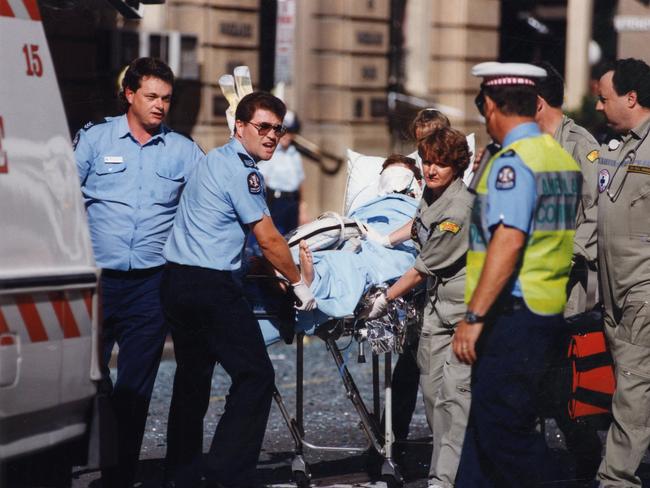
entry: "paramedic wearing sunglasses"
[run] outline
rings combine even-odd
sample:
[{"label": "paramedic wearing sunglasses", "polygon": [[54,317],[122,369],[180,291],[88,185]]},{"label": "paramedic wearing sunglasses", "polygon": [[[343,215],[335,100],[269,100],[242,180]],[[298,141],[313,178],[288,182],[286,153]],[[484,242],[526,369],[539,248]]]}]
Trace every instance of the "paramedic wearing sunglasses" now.
[{"label": "paramedic wearing sunglasses", "polygon": [[[183,188],[196,165],[206,157],[192,140],[168,128],[163,121],[170,107],[174,78],[171,69],[161,61],[153,58],[138,58],[131,63],[124,75],[120,97],[126,109],[126,114],[87,124],[78,132],[73,143],[96,261],[102,269],[101,296],[103,318],[102,337],[102,367],[105,382],[117,420],[117,465],[102,470],[102,486],[109,488],[131,487],[134,481],[151,395],[167,332],[160,299],[160,288],[164,262],[162,250],[173,221]],[[115,342],[119,347],[116,382],[112,385],[108,366]]]},{"label": "paramedic wearing sunglasses", "polygon": [[545,480],[555,478],[543,435],[535,429],[544,377],[549,367],[548,358],[566,331],[563,317],[575,230],[575,213],[580,195],[581,175],[577,163],[550,135],[542,134],[534,119],[537,102],[536,79],[546,76],[546,70],[529,64],[488,62],[475,65],[471,74],[485,78],[481,86],[487,133],[503,147],[488,163],[477,184],[471,219],[465,295],[468,305],[464,320],[459,323],[452,342],[454,353],[464,363],[473,364],[471,409],[455,487],[535,487]]},{"label": "paramedic wearing sunglasses", "polygon": [[469,221],[473,198],[461,178],[470,161],[470,153],[465,136],[455,129],[442,127],[421,138],[417,148],[423,164],[423,174],[426,186],[414,220],[387,236],[394,246],[412,238],[419,252],[415,265],[384,293],[376,298],[367,312],[369,318],[376,318],[386,313],[388,302],[405,294],[423,282],[427,282],[427,295],[417,355],[417,360],[427,419],[434,436],[432,457],[429,474],[429,487],[453,488],[470,407],[470,366],[461,363],[452,353],[451,344],[456,324],[462,319],[466,310],[464,299],[466,255],[469,241]]},{"label": "paramedic wearing sunglasses", "polygon": [[602,296],[605,309],[605,331],[615,364],[617,382],[612,405],[613,421],[608,432],[605,456],[599,468],[598,478],[601,487],[641,487],[641,481],[635,473],[650,443],[650,396],[650,308],[648,304],[650,293],[650,140],[650,67],[643,61],[629,58],[617,61],[599,80],[599,100],[595,108],[604,114],[609,127],[620,135],[601,147],[598,178],[599,201],[598,218],[598,258]]},{"label": "paramedic wearing sunglasses", "polygon": [[[170,323],[177,365],[169,415],[165,475],[168,486],[197,487],[203,474],[209,482],[229,487],[250,487],[256,484],[255,472],[269,413],[274,382],[274,373],[259,326],[241,288],[232,277],[240,269],[244,245],[249,229],[255,235],[263,254],[274,267],[291,282],[301,310],[313,310],[315,301],[293,261],[286,242],[273,223],[266,204],[264,182],[257,168],[257,162],[270,159],[285,129],[281,122],[287,110],[283,102],[268,93],[254,92],[244,97],[237,106],[234,134],[229,143],[210,152],[205,161],[198,165],[183,194],[173,228],[164,250],[168,262],[163,279],[162,293],[165,316]],[[223,415],[218,423],[209,452],[202,462],[203,420],[209,404],[213,370],[216,362],[220,363],[232,380]]]}]

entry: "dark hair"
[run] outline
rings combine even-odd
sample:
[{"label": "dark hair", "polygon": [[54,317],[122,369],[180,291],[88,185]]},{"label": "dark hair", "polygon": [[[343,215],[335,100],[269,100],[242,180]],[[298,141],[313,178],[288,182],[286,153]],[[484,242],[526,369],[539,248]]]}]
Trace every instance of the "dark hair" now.
[{"label": "dark hair", "polygon": [[412,138],[417,141],[416,133],[418,129],[423,129],[428,133],[441,127],[450,127],[450,121],[444,114],[437,110],[432,108],[425,108],[427,109],[420,110],[410,125],[409,131]]},{"label": "dark hair", "polygon": [[391,154],[384,162],[382,165],[382,171],[388,167],[393,164],[401,164],[406,166],[413,172],[415,177],[418,181],[422,179],[422,174],[420,169],[417,165],[415,159],[399,154]]},{"label": "dark hair", "polygon": [[150,57],[143,57],[136,59],[130,63],[125,73],[121,83],[122,89],[120,93],[120,99],[125,107],[130,106],[125,97],[125,91],[127,88],[134,92],[140,88],[143,77],[152,77],[157,78],[173,86],[174,82],[174,74],[169,66],[159,59]]},{"label": "dark hair", "polygon": [[547,102],[552,107],[557,108],[561,108],[564,98],[564,80],[560,74],[551,63],[544,61],[536,64],[536,66],[543,68],[547,71],[547,76],[536,81],[539,96]]},{"label": "dark hair", "polygon": [[287,109],[284,103],[278,98],[268,92],[256,91],[245,96],[240,100],[236,108],[235,119],[244,122],[250,122],[258,109],[262,109],[270,111],[280,119],[284,119]]},{"label": "dark hair", "polygon": [[613,68],[614,72],[613,77],[613,86],[617,94],[621,96],[632,91],[636,91],[638,103],[642,106],[647,108],[650,107],[650,67],[642,60],[631,58],[616,61]]},{"label": "dark hair", "polygon": [[418,153],[422,159],[423,163],[426,161],[441,162],[452,166],[455,171],[456,175],[461,175],[469,165],[471,153],[469,149],[465,135],[455,129],[446,127],[442,127],[421,139],[418,144]]},{"label": "dark hair", "polygon": [[482,86],[482,93],[490,98],[495,102],[498,109],[505,115],[513,115],[529,117],[534,117],[536,113],[537,103],[537,88],[533,86],[523,85],[506,85],[504,86]]}]

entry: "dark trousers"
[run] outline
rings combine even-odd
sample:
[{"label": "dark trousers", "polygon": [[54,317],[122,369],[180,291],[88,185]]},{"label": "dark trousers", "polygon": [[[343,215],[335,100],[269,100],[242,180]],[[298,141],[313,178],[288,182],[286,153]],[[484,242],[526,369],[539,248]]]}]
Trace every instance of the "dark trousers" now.
[{"label": "dark trousers", "polygon": [[279,232],[283,235],[293,230],[298,226],[299,208],[299,195],[296,191],[294,195],[284,195],[277,198],[272,195],[273,190],[266,190],[271,194],[268,199],[269,210],[273,221]]},{"label": "dark trousers", "polygon": [[478,360],[472,372],[472,401],[470,415],[456,482],[456,488],[507,487],[532,488],[547,480],[557,479],[544,438],[535,428],[540,412],[541,396],[547,371],[551,365],[554,351],[560,342],[566,326],[561,316],[541,316],[535,314],[522,305],[501,312],[493,321],[486,324],[479,342]]},{"label": "dark trousers", "polygon": [[[174,383],[168,425],[168,445],[165,463],[167,478],[176,481],[177,486],[197,486],[202,473],[210,481],[235,487],[255,485],[255,472],[270,409],[274,382],[274,373],[259,326],[241,289],[234,281],[230,272],[170,264],[165,271],[162,288],[165,315],[171,327],[177,366]],[[213,371],[216,362],[220,363],[232,380],[223,415],[218,423],[208,455],[202,462],[203,420],[209,404]]]},{"label": "dark trousers", "polygon": [[[417,402],[417,396],[419,385],[420,372],[416,361],[417,341],[415,345],[410,344],[406,345],[402,354],[400,354],[393,370],[392,383],[392,423],[395,439],[399,441],[407,439],[412,418]],[[383,417],[382,419],[382,429],[383,427]]]},{"label": "dark trousers", "polygon": [[[102,482],[105,487],[116,488],[130,486],[134,480],[152,391],[157,373],[166,334],[165,324],[160,301],[160,285],[163,272],[161,268],[149,271],[118,272],[109,276],[103,275],[101,281],[102,288],[103,324],[102,336],[103,342],[103,356],[102,367],[105,380],[103,386],[111,395],[111,402],[115,412],[117,424],[118,465],[102,471]],[[115,343],[119,346],[116,382],[112,384],[108,365],[111,357],[111,352]]]}]

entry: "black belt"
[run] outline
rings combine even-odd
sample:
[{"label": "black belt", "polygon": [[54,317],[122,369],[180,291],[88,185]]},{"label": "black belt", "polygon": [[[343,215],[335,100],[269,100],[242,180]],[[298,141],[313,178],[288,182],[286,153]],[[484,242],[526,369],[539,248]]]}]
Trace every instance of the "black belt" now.
[{"label": "black belt", "polygon": [[493,307],[494,314],[505,313],[527,309],[525,302],[523,298],[510,295],[506,296],[500,297]]},{"label": "black belt", "polygon": [[272,198],[276,199],[283,198],[298,198],[299,193],[298,191],[288,192],[281,191],[272,189],[271,188],[267,188],[267,194],[268,198]]},{"label": "black belt", "polygon": [[221,270],[210,268],[208,268],[192,265],[179,264],[179,263],[168,261],[164,266],[165,268],[170,269],[184,270],[205,271],[211,273],[218,273],[232,276],[233,272],[230,270]]},{"label": "black belt", "polygon": [[163,270],[164,266],[160,265],[155,267],[139,269],[133,269],[125,271],[124,270],[106,269],[102,269],[102,276],[110,278],[119,279],[140,279],[152,276],[157,273]]}]

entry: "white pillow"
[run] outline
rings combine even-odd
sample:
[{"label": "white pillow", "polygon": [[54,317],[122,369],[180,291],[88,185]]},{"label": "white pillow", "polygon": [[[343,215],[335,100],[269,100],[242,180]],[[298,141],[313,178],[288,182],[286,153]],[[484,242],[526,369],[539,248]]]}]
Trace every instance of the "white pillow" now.
[{"label": "white pillow", "polygon": [[343,215],[348,215],[354,210],[378,196],[378,185],[380,174],[385,157],[371,156],[367,156],[349,149],[347,150],[348,162],[348,175],[344,197],[343,208]]}]

